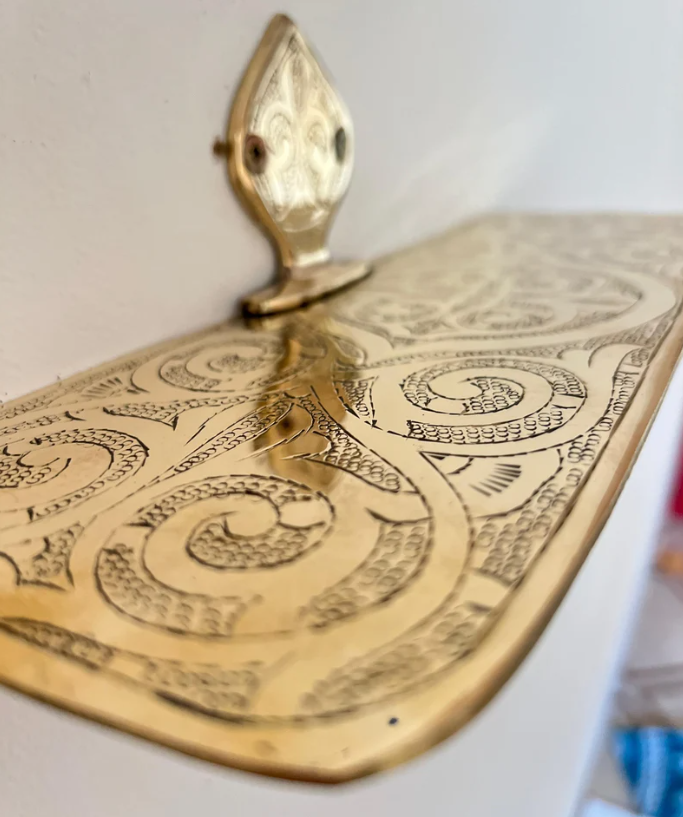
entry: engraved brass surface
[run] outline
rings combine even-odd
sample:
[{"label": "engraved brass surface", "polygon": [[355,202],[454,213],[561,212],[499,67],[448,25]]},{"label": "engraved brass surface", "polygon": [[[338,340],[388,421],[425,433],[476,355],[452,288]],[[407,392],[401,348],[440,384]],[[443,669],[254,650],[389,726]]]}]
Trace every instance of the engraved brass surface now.
[{"label": "engraved brass surface", "polygon": [[376,274],[355,288],[300,312],[245,324],[236,321],[125,357],[0,408],[0,677],[5,683],[84,715],[214,761],[267,774],[335,782],[377,771],[411,757],[452,733],[496,692],[533,644],[590,549],[632,463],[677,359],[683,338],[683,218],[506,216],[486,218],[376,263]]},{"label": "engraved brass surface", "polygon": [[284,15],[275,15],[249,65],[233,103],[227,134],[227,154],[230,179],[240,199],[275,246],[279,259],[278,283],[266,290],[248,296],[243,304],[246,313],[258,315],[272,314],[297,307],[363,278],[371,271],[366,262],[331,262],[326,235],[349,184],[353,165],[353,127],[349,114],[309,47],[292,21]]}]

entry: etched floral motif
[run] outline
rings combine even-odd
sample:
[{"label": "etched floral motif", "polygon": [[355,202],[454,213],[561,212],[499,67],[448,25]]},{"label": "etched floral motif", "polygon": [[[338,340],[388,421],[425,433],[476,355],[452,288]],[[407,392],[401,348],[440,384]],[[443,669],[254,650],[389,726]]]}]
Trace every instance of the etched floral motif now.
[{"label": "etched floral motif", "polygon": [[[255,97],[247,131],[260,135],[265,143],[269,158],[263,172],[254,176],[253,183],[271,216],[283,231],[294,233],[310,229],[325,222],[345,191],[350,179],[351,161],[350,121],[341,101],[325,77],[308,47],[296,32],[280,48]],[[335,134],[343,125],[346,136],[345,161],[339,162],[335,148]]]}]

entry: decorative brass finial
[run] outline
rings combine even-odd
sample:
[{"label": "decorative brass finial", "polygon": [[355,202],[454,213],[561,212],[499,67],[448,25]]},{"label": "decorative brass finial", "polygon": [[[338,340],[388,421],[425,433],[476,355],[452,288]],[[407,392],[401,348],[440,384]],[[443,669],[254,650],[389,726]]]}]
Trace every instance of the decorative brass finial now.
[{"label": "decorative brass finial", "polygon": [[227,154],[230,180],[242,202],[275,245],[279,258],[278,282],[272,287],[248,296],[243,303],[244,312],[256,315],[267,315],[297,307],[359,280],[371,271],[366,262],[331,263],[326,239],[334,215],[348,187],[353,165],[353,130],[350,116],[294,23],[285,15],[276,15],[269,25],[246,71],[233,103],[227,131],[226,148],[218,142],[214,151]]}]

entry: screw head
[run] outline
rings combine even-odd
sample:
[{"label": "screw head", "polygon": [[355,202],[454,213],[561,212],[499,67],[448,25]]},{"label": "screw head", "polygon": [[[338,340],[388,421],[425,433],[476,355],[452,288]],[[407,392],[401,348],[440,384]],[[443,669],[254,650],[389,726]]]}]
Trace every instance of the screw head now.
[{"label": "screw head", "polygon": [[342,163],[346,155],[347,143],[347,137],[345,129],[343,127],[339,127],[336,132],[334,138],[334,144],[335,152],[338,162]]},{"label": "screw head", "polygon": [[245,138],[244,151],[244,161],[247,168],[252,174],[259,174],[264,172],[267,162],[267,150],[264,140],[259,136],[254,134],[250,134]]}]

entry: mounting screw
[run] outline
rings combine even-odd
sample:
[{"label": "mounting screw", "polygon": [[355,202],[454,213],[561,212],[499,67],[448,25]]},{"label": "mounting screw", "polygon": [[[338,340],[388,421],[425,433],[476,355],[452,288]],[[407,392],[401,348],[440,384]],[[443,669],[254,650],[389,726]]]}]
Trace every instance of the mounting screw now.
[{"label": "mounting screw", "polygon": [[346,133],[343,127],[337,128],[334,138],[334,143],[335,151],[338,162],[342,163],[346,155],[347,139]]},{"label": "mounting screw", "polygon": [[264,172],[267,161],[267,153],[265,144],[262,138],[254,134],[250,134],[246,137],[244,149],[244,159],[247,169],[254,174],[260,174]]},{"label": "mounting screw", "polygon": [[215,157],[223,157],[228,158],[230,153],[230,149],[229,144],[223,141],[217,137],[213,144],[212,151]]}]

